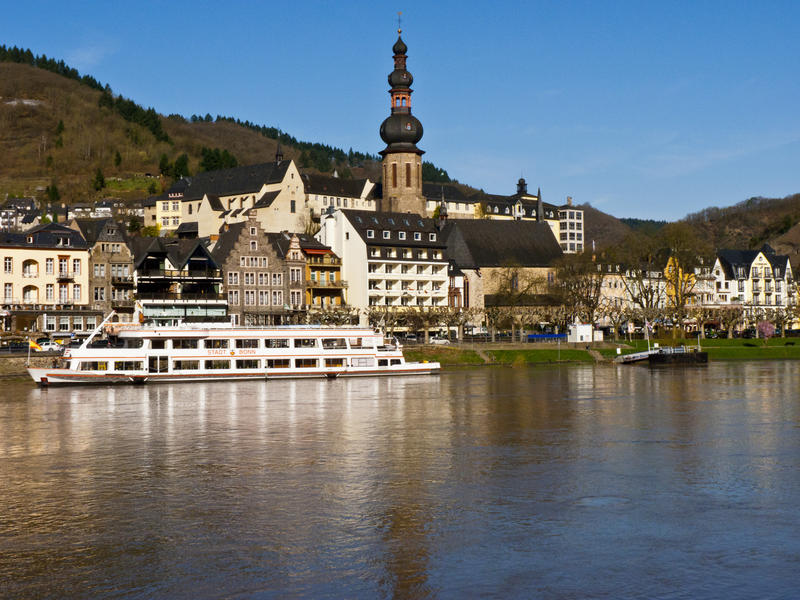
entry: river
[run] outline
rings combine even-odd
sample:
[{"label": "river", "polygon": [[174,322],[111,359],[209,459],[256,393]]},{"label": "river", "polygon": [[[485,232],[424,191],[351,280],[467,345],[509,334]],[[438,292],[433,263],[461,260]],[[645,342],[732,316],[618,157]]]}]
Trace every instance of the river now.
[{"label": "river", "polygon": [[703,368],[653,370],[634,366],[583,366],[470,369],[428,377],[147,385],[139,387],[81,387],[41,390],[24,383],[5,383],[0,406],[0,596],[19,598],[466,598],[796,598],[800,559],[800,404],[800,362],[715,363]]}]

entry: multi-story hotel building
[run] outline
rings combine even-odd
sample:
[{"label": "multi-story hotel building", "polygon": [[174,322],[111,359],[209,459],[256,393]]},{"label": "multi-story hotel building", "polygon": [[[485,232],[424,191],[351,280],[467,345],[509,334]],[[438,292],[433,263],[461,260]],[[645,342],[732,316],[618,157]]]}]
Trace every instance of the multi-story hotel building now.
[{"label": "multi-story hotel building", "polygon": [[348,303],[355,308],[364,309],[370,306],[413,307],[446,307],[448,303],[448,264],[444,256],[445,245],[433,219],[425,218],[413,213],[380,213],[352,210],[339,210],[324,217],[317,238],[342,258],[342,276],[348,283]]},{"label": "multi-story hotel building", "polygon": [[89,305],[89,253],[86,241],[78,231],[58,224],[46,224],[23,233],[0,233],[0,254],[2,258],[2,269],[0,279],[5,329],[58,331],[63,332],[81,331],[96,324],[99,311],[92,311]]}]

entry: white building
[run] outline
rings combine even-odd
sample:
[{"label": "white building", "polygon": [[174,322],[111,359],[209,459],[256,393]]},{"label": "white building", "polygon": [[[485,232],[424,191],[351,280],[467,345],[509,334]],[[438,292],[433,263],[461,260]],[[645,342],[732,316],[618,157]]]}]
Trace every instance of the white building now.
[{"label": "white building", "polygon": [[317,239],[332,249],[342,260],[342,277],[349,285],[348,299],[351,306],[362,310],[372,305],[402,308],[425,307],[446,307],[448,303],[448,264],[444,257],[445,245],[433,220],[410,213],[379,213],[355,210],[339,210],[323,217]]}]

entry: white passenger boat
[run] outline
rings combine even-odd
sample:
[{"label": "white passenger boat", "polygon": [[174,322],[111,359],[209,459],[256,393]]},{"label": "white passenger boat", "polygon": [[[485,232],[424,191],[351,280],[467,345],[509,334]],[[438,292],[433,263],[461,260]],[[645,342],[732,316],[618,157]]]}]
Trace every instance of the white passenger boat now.
[{"label": "white passenger boat", "polygon": [[61,384],[174,382],[218,380],[371,376],[438,373],[440,366],[437,362],[405,362],[400,344],[368,328],[308,326],[291,326],[255,328],[234,327],[226,323],[180,324],[174,327],[108,324],[108,345],[103,348],[92,342],[100,327],[78,348],[68,348],[52,368],[28,368],[31,377],[42,386]]}]

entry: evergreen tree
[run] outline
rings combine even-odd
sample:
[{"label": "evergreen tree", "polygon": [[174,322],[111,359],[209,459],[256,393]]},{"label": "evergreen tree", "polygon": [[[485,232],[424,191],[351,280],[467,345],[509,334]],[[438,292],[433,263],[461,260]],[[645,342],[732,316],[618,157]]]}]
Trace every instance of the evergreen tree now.
[{"label": "evergreen tree", "polygon": [[105,186],[105,179],[101,169],[98,167],[94,178],[92,183],[95,190],[98,191],[102,190]]},{"label": "evergreen tree", "polygon": [[64,120],[59,120],[55,133],[58,136],[62,134],[65,128],[63,121]]},{"label": "evergreen tree", "polygon": [[45,193],[49,204],[53,204],[57,203],[60,199],[60,193],[55,183],[54,182],[45,189]]},{"label": "evergreen tree", "polygon": [[161,156],[159,163],[159,172],[164,176],[168,177],[172,176],[173,168],[165,152]]},{"label": "evergreen tree", "polygon": [[119,167],[122,161],[121,153],[117,150],[115,154],[114,161],[115,167]]},{"label": "evergreen tree", "polygon": [[189,159],[187,154],[183,153],[176,159],[173,168],[173,175],[175,179],[179,179],[190,175],[189,167],[188,163]]}]

